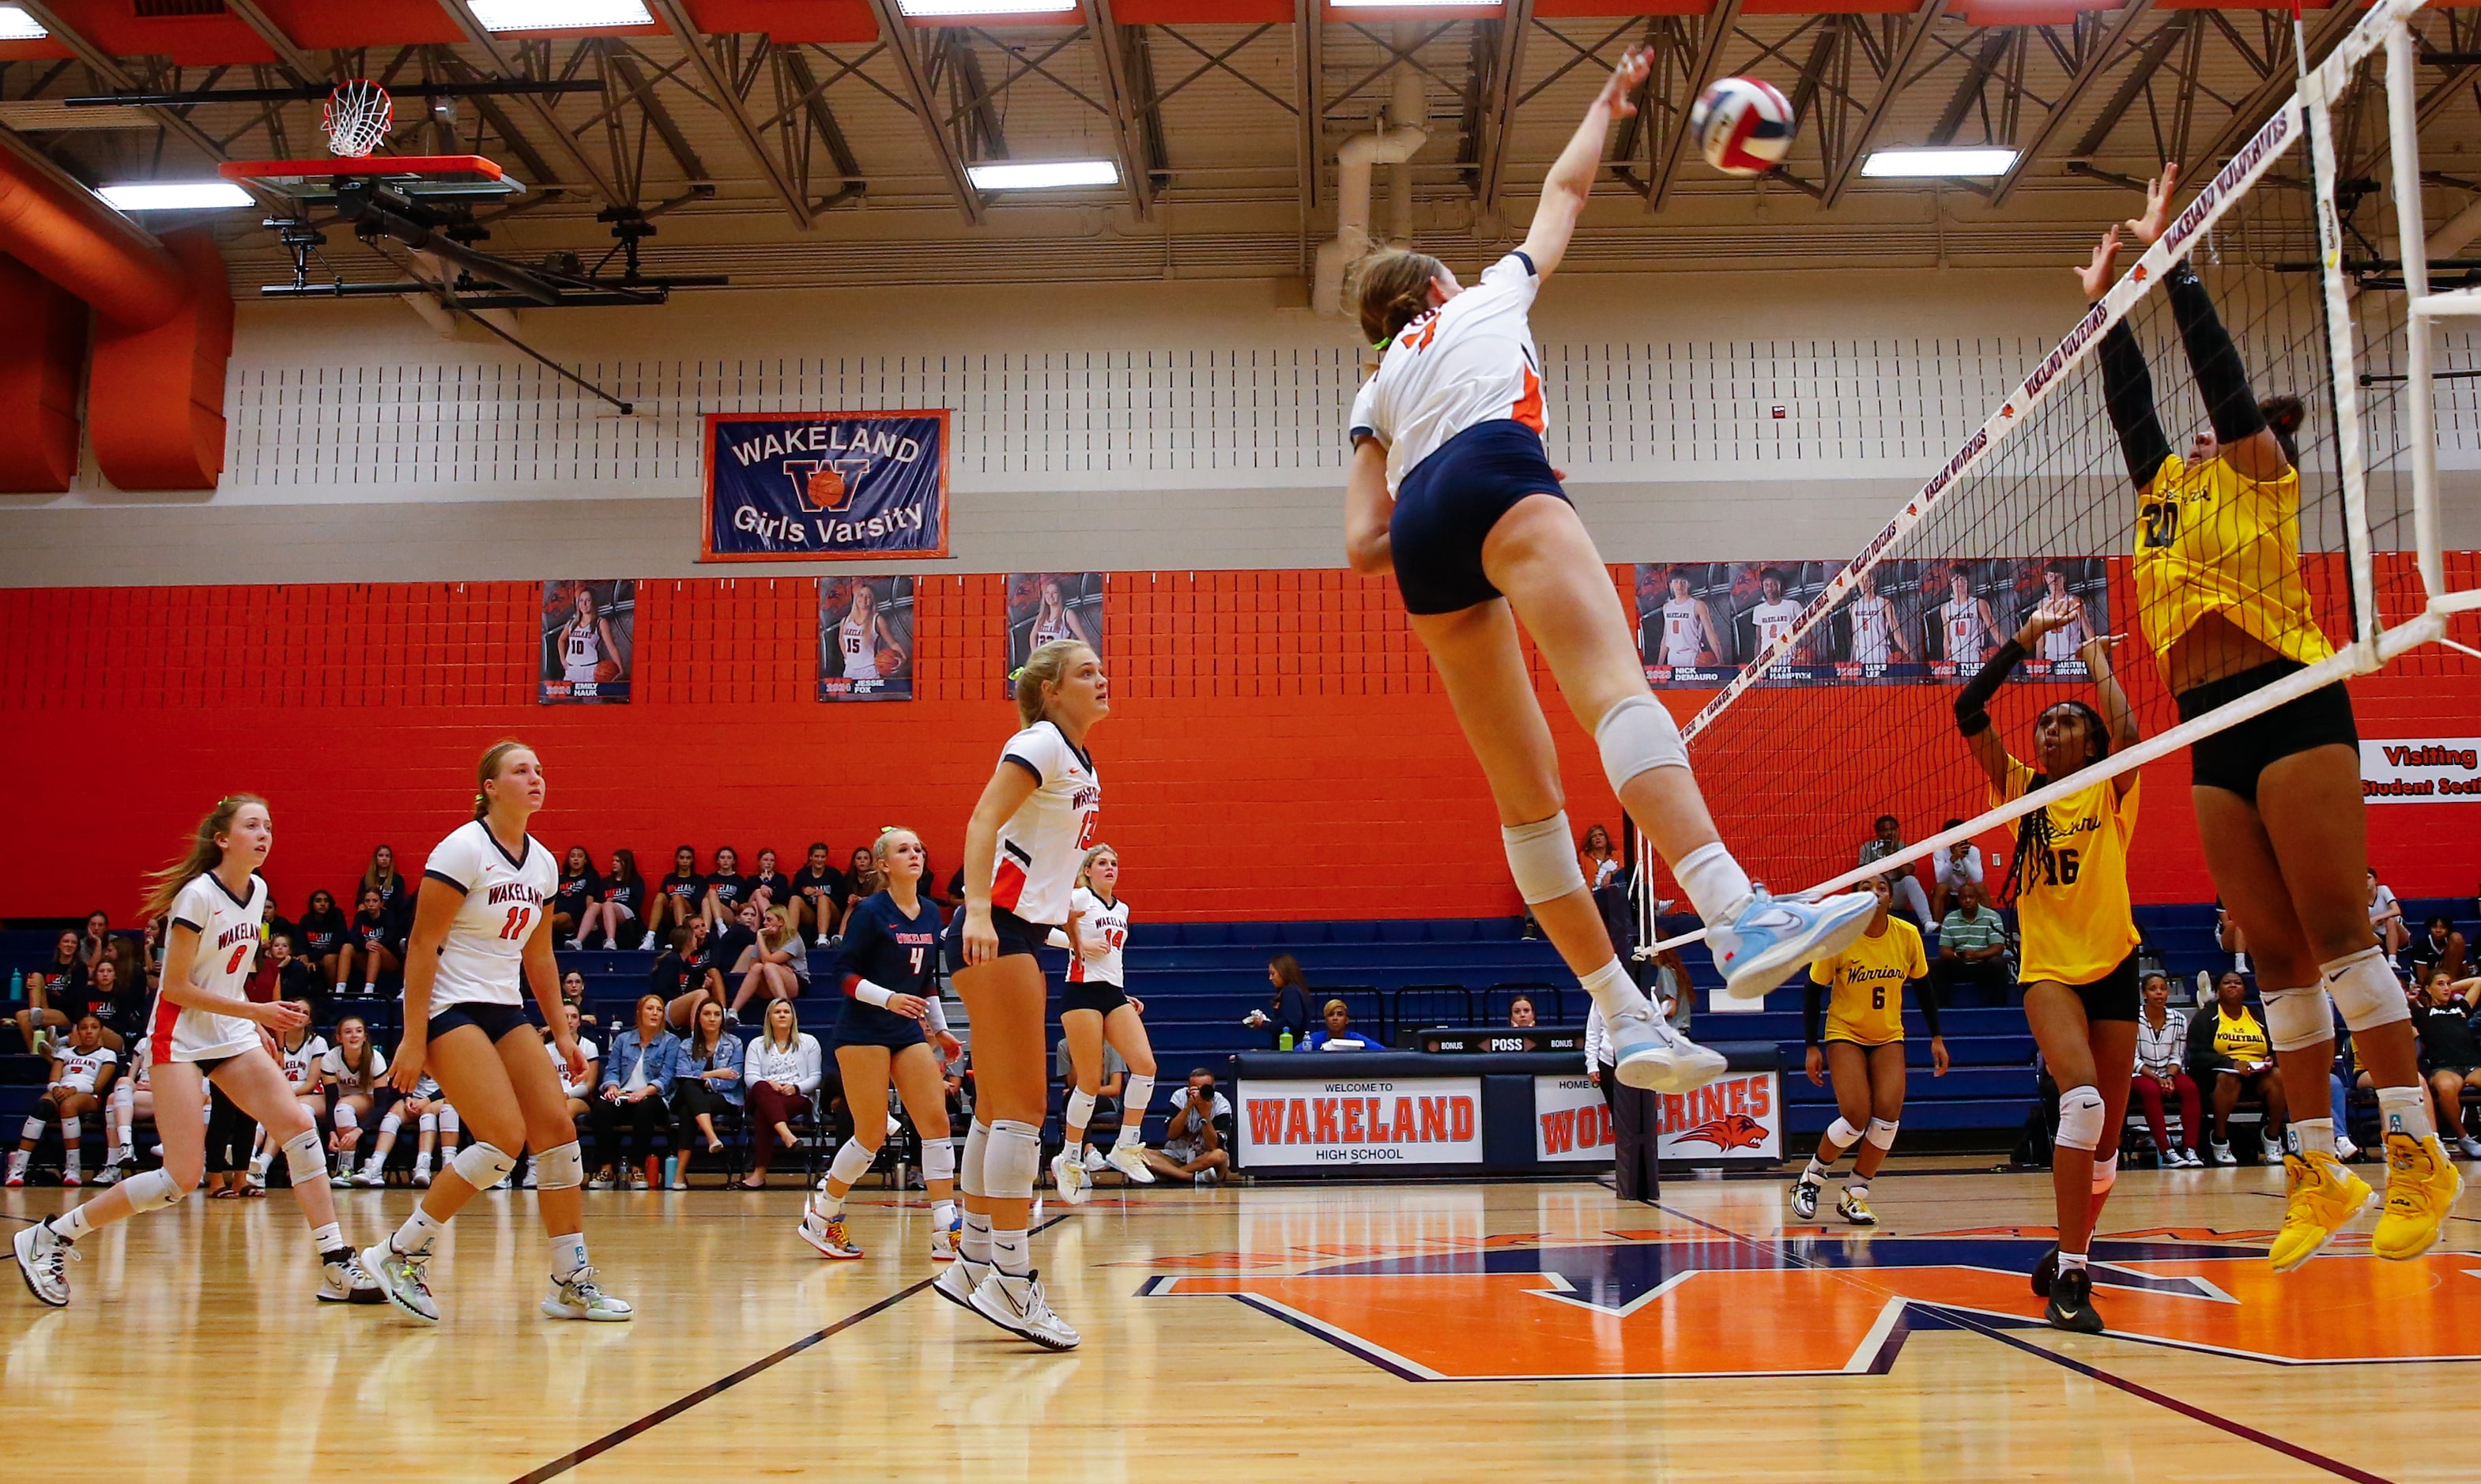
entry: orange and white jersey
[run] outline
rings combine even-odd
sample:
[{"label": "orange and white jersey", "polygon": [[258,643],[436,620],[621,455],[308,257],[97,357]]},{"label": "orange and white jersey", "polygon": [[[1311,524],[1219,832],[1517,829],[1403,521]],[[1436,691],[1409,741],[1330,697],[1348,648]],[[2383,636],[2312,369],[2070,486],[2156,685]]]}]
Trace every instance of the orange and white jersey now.
[{"label": "orange and white jersey", "polygon": [[318,1084],[321,1065],[330,1049],[323,1037],[312,1033],[306,1037],[299,1049],[287,1050],[278,1042],[278,1059],[288,1081],[297,1094],[308,1091]]},{"label": "orange and white jersey", "polygon": [[1388,443],[1387,481],[1392,493],[1405,476],[1454,436],[1483,423],[1512,419],[1542,433],[1547,428],[1538,356],[1529,325],[1529,310],[1541,282],[1528,256],[1517,250],[1486,270],[1476,285],[1416,320],[1388,343],[1378,369],[1355,396],[1348,426],[1351,441],[1372,434]]},{"label": "orange and white jersey", "polygon": [[1789,598],[1773,602],[1762,601],[1750,609],[1757,643],[1762,651],[1791,632],[1802,613],[1802,605]]},{"label": "orange and white jersey", "polygon": [[1699,600],[1692,598],[1667,598],[1662,607],[1661,664],[1673,666],[1694,666],[1698,662],[1701,650],[1710,646],[1705,622],[1701,616]]},{"label": "orange and white jersey", "polygon": [[1123,954],[1127,938],[1129,915],[1125,901],[1106,902],[1089,889],[1078,886],[1072,894],[1072,910],[1078,914],[1080,938],[1093,956],[1070,958],[1066,977],[1069,982],[1099,982],[1126,988]]},{"label": "orange and white jersey", "polygon": [[1987,645],[1987,632],[1981,617],[1980,600],[1970,596],[1963,599],[1952,599],[1942,606],[1946,635],[1946,658],[1951,663],[1979,664]]},{"label": "orange and white jersey", "polygon": [[2064,626],[2042,635],[2038,658],[2049,663],[2057,664],[2075,661],[2082,644],[2091,637],[2087,629],[2084,609],[2080,600],[2070,594],[2066,599],[2073,607],[2075,616]]},{"label": "orange and white jersey", "polygon": [[1082,858],[1092,840],[1099,809],[1100,776],[1089,756],[1068,742],[1055,723],[1045,719],[1014,735],[1004,748],[1004,762],[1022,768],[1036,779],[1035,791],[1002,826],[998,836],[991,897],[993,904],[1032,924],[1055,926],[1065,924]]},{"label": "orange and white jersey", "polygon": [[[192,963],[191,982],[200,990],[235,1000],[248,1000],[248,983],[261,941],[268,890],[263,878],[251,875],[246,898],[238,898],[211,871],[195,877],[177,894],[170,913],[175,925],[193,928],[199,938]],[[179,1006],[160,992],[149,1026],[147,1058],[151,1062],[218,1060],[239,1054],[260,1044],[259,1027],[251,1020]]]},{"label": "orange and white jersey", "polygon": [[1892,601],[1882,596],[1861,596],[1851,601],[1850,612],[1852,662],[1867,664],[1885,664],[1893,663],[1893,617]]},{"label": "orange and white jersey", "polygon": [[875,650],[873,642],[875,620],[856,620],[849,614],[838,623],[838,641],[843,666],[843,678],[855,681],[880,679],[875,664]]},{"label": "orange and white jersey", "polygon": [[93,1051],[82,1052],[65,1043],[55,1048],[53,1054],[59,1060],[61,1070],[57,1085],[68,1090],[92,1095],[105,1070],[118,1062],[117,1053],[99,1043]]},{"label": "orange and white jersey", "polygon": [[455,1003],[479,1002],[517,1005],[524,1002],[522,961],[526,942],[542,924],[546,904],[557,891],[558,873],[555,862],[541,845],[526,837],[520,855],[510,856],[481,820],[460,826],[434,848],[425,866],[424,876],[463,894],[439,953],[430,1004],[432,1015]]}]

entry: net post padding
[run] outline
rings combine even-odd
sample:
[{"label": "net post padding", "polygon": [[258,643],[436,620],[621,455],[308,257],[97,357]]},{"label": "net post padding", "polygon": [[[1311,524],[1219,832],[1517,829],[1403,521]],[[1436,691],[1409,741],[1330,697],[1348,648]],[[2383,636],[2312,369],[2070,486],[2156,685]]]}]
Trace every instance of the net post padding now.
[{"label": "net post padding", "polygon": [[2408,24],[2398,24],[2386,33],[2388,120],[2401,267],[2408,302],[2407,344],[2409,455],[2412,463],[2416,562],[2425,596],[2433,606],[2446,596],[2439,513],[2431,327],[2423,305],[2430,293],[2418,152],[2418,108],[2416,49]]}]

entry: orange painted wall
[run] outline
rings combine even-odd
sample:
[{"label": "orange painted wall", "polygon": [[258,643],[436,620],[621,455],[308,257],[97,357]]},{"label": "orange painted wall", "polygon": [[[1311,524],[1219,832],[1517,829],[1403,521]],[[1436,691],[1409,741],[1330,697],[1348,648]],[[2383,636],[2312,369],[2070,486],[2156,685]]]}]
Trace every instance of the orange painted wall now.
[{"label": "orange painted wall", "polygon": [[[919,580],[918,701],[823,706],[813,696],[815,584],[788,578],[640,582],[635,703],[604,708],[535,705],[535,583],[4,590],[0,603],[0,765],[14,783],[17,848],[0,860],[0,915],[134,912],[140,873],[165,859],[217,794],[248,788],[274,801],[279,843],[269,872],[288,912],[316,885],[342,890],[380,840],[413,863],[466,814],[473,759],[498,736],[520,735],[543,751],[554,788],[536,832],[549,846],[630,846],[658,873],[677,842],[797,854],[814,837],[844,854],[887,823],[921,828],[942,876],[957,863],[963,821],[1014,718],[1003,692],[1003,578],[939,575]],[[1389,583],[1314,571],[1112,573],[1105,632],[1115,716],[1093,739],[1107,781],[1103,834],[1127,854],[1129,898],[1148,920],[1469,916],[1515,912],[1486,792]],[[2469,893],[2481,868],[2481,805],[2376,810],[2379,869],[2404,897]],[[2354,687],[2365,735],[2481,736],[2481,688],[2461,659],[2426,658]],[[2181,759],[2150,770],[2145,833],[2134,886],[2144,901],[2207,899]],[[1575,822],[1617,819],[1591,747],[1536,664],[1537,684],[1558,733]],[[1717,772],[1714,803],[1727,827],[1760,810],[1732,792],[1763,786]],[[1786,710],[1786,741],[1820,738],[1815,721]],[[1814,708],[1817,692],[1782,692],[1749,704]],[[1704,696],[1667,696],[1683,716]],[[1744,827],[1744,854],[1767,849]]]}]

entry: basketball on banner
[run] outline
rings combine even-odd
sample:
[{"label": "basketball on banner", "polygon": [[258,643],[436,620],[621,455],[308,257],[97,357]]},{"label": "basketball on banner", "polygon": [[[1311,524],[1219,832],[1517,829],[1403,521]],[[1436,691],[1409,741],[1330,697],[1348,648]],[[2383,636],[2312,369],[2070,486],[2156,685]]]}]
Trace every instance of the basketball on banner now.
[{"label": "basketball on banner", "polygon": [[708,414],[705,424],[706,504],[702,561],[947,556],[947,482],[949,415],[944,409],[879,412]]}]

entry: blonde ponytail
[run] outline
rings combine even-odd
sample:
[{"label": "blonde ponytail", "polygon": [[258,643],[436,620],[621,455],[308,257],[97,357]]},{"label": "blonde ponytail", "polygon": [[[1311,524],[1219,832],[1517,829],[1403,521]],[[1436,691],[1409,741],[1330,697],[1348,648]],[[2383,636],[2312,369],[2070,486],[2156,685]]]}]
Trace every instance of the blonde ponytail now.
[{"label": "blonde ponytail", "polygon": [[266,807],[266,799],[253,794],[242,793],[222,797],[208,816],[199,821],[184,856],[146,877],[148,888],[144,912],[150,917],[162,915],[191,881],[220,866],[223,853],[217,837],[228,833],[241,807],[253,803]]}]

